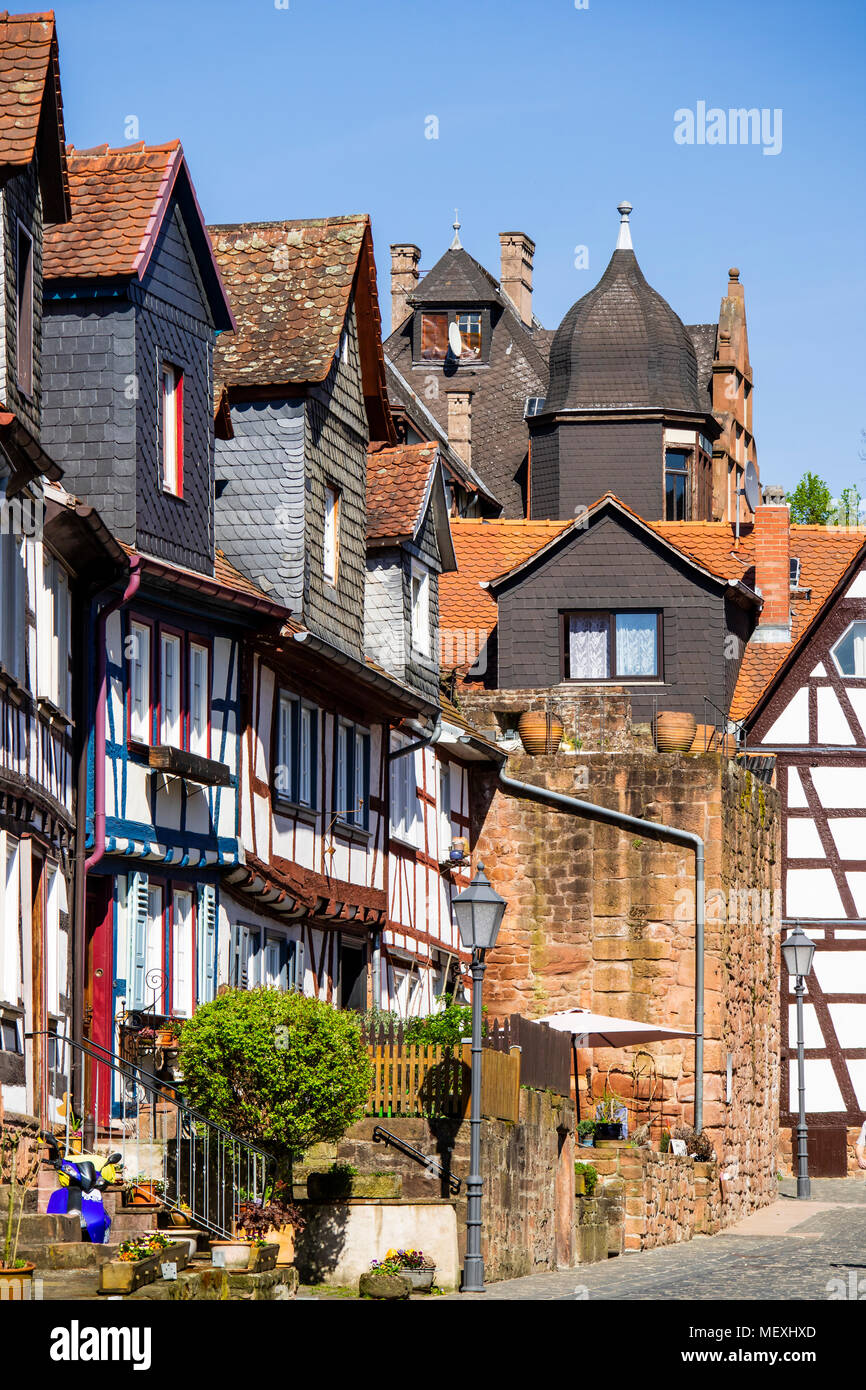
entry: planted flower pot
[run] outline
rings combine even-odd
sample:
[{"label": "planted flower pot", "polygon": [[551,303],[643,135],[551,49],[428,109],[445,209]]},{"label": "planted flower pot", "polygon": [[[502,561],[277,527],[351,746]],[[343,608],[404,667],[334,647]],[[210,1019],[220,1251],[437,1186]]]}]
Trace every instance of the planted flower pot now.
[{"label": "planted flower pot", "polygon": [[525,751],[532,756],[555,753],[559,747],[563,734],[563,724],[558,715],[549,712],[525,711],[518,720],[517,729]]},{"label": "planted flower pot", "polygon": [[10,1267],[0,1266],[0,1301],[32,1301],[32,1284],[35,1264],[25,1262],[16,1267]]},{"label": "planted flower pot", "polygon": [[613,1141],[622,1139],[622,1123],[618,1121],[616,1122],[605,1122],[597,1121],[595,1127],[595,1141]]},{"label": "planted flower pot", "polygon": [[435,1272],[435,1267],[431,1266],[418,1269],[401,1269],[401,1274],[408,1279],[414,1292],[429,1292],[433,1287]]},{"label": "planted flower pot", "polygon": [[134,1186],[128,1191],[126,1200],[128,1205],[158,1205],[159,1195],[157,1189],[157,1180],[150,1181],[144,1180],[134,1184]]},{"label": "planted flower pot", "polygon": [[220,1267],[230,1270],[247,1270],[250,1266],[250,1260],[253,1247],[251,1240],[234,1239],[232,1240],[211,1240],[212,1262],[215,1267]]},{"label": "planted flower pot", "polygon": [[279,1251],[278,1243],[268,1243],[264,1245],[253,1245],[250,1253],[248,1267],[249,1272],[258,1273],[271,1270],[276,1267]]},{"label": "planted flower pot", "polygon": [[656,725],[656,742],[658,750],[662,752],[686,752],[690,750],[695,738],[697,722],[693,715],[682,712],[664,711],[657,716]]}]

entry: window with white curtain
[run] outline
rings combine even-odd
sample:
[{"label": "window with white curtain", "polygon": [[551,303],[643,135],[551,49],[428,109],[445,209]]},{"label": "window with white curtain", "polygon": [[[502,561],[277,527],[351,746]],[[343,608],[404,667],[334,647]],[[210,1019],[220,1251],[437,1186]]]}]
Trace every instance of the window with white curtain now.
[{"label": "window with white curtain", "polygon": [[391,835],[412,844],[417,844],[418,834],[418,803],[415,770],[415,752],[392,760],[390,768],[391,826]]},{"label": "window with white curtain", "polygon": [[657,678],[661,676],[660,655],[660,639],[661,621],[658,611],[566,614],[564,626],[564,668],[566,679],[596,681]]},{"label": "window with white curtain", "polygon": [[431,640],[429,572],[426,568],[413,560],[411,567],[411,643],[413,650],[428,657],[431,651]]},{"label": "window with white curtain", "polygon": [[187,1017],[192,1014],[194,1006],[194,956],[193,951],[194,931],[193,900],[192,891],[176,889],[172,895],[172,928],[171,951],[172,973],[172,1014]]},{"label": "window with white curtain", "polygon": [[149,744],[151,739],[151,700],[150,696],[151,674],[151,633],[148,625],[132,622],[130,626],[128,649],[130,691],[129,714],[129,738],[135,741]]},{"label": "window with white curtain", "polygon": [[43,553],[42,583],[38,597],[37,693],[64,712],[68,712],[70,707],[69,657],[71,636],[71,609],[69,579],[61,563],[46,549]]}]

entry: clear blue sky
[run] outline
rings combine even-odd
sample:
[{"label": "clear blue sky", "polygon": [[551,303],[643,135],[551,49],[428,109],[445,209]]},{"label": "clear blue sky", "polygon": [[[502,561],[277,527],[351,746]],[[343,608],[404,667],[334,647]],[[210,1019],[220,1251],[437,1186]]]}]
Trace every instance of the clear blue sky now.
[{"label": "clear blue sky", "polygon": [[[449,243],[454,205],[459,206],[464,246],[496,273],[499,231],[520,229],[536,240],[534,309],[549,327],[600,277],[613,246],[620,199],[632,201],[635,249],[645,274],[686,322],[715,320],[729,265],[739,265],[745,289],[756,390],[755,432],[763,481],[792,485],[808,467],[825,476],[835,491],[855,480],[866,495],[864,356],[866,317],[866,6],[862,0],[728,0],[720,7],[683,0],[591,0],[584,10],[565,0],[300,0],[208,0],[56,0],[68,138],[80,146],[125,143],[125,118],[136,115],[145,141],[182,140],[206,219],[221,222],[368,211],[372,216],[385,324],[388,320],[389,242],[414,241],[429,268]],[[782,109],[782,150],[774,156],[753,145],[679,145],[673,140],[675,110],[708,106]],[[574,269],[574,247],[589,247],[589,269]],[[438,117],[439,139],[424,138],[428,116]]]}]

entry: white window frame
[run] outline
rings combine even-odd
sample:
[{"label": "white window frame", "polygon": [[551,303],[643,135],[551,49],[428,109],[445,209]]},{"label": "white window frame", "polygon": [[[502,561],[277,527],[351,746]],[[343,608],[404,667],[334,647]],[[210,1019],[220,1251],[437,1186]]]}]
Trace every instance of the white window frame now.
[{"label": "white window frame", "polygon": [[452,810],[451,777],[451,764],[445,761],[438,762],[439,824],[439,859],[443,860],[447,856],[454,838],[452,828],[451,814]]},{"label": "white window frame", "polygon": [[334,484],[325,484],[324,532],[323,537],[323,575],[325,582],[333,586],[337,586],[339,569],[339,537],[341,492]]},{"label": "white window frame", "polygon": [[430,572],[426,567],[413,559],[411,563],[410,586],[410,625],[412,651],[429,658],[432,648],[430,614]]},{"label": "white window frame", "polygon": [[20,915],[20,883],[19,840],[7,832],[0,830],[0,1000],[16,1007],[23,994],[23,974]]},{"label": "white window frame", "polygon": [[848,625],[831,647],[830,654],[837,671],[845,680],[861,680],[866,678],[866,664],[864,669],[858,672],[856,668],[858,651],[855,644],[853,651],[856,669],[847,672],[843,670],[841,663],[837,654],[839,648],[854,628],[864,628],[864,634],[862,639],[858,636],[853,640],[858,641],[866,641],[866,620],[860,619],[855,619]]},{"label": "white window frame", "polygon": [[133,620],[130,624],[129,678],[130,682],[129,717],[129,739],[150,745],[152,737],[151,682],[151,627]]},{"label": "white window frame", "polygon": [[43,548],[42,576],[38,602],[37,653],[37,695],[48,700],[58,709],[69,714],[71,698],[69,664],[71,641],[71,598],[69,576],[61,563],[47,548]]},{"label": "white window frame", "polygon": [[20,685],[25,681],[25,635],[27,598],[27,570],[23,540],[14,534],[12,518],[14,514],[10,509],[2,519],[4,524],[0,531],[0,623],[0,663]]},{"label": "white window frame", "polygon": [[[163,632],[160,636],[160,744],[182,749],[183,716],[181,700],[182,689],[181,672],[182,643],[179,635]],[[171,667],[166,658],[169,651],[175,652]]]},{"label": "white window frame", "polygon": [[353,812],[350,785],[351,745],[353,726],[350,722],[338,718],[336,738],[334,795],[334,811],[337,818],[344,822],[349,822]]},{"label": "white window frame", "polygon": [[[392,761],[390,765],[390,808],[391,820],[390,831],[391,837],[417,848],[420,821],[417,791],[415,751]],[[403,746],[402,742],[394,749],[395,753]]]},{"label": "white window frame", "polygon": [[155,979],[162,976],[164,964],[164,932],[165,892],[163,883],[148,881],[147,900],[148,905],[146,926],[144,971],[145,975],[145,1003],[153,1002],[154,1012],[162,1013],[165,1002],[164,992],[162,997],[147,985],[148,977]]},{"label": "white window frame", "polygon": [[[209,756],[209,648],[201,643],[191,641],[189,645],[189,751],[204,757]],[[198,675],[196,669],[198,663]]]},{"label": "white window frame", "polygon": [[182,424],[183,370],[171,363],[163,362],[161,368],[162,426],[162,491],[177,497],[182,497],[182,465],[183,433]]},{"label": "white window frame", "polygon": [[313,706],[301,701],[298,708],[299,731],[298,736],[297,777],[297,802],[301,805],[310,809],[315,803],[315,759],[316,731],[314,727],[318,711]]}]

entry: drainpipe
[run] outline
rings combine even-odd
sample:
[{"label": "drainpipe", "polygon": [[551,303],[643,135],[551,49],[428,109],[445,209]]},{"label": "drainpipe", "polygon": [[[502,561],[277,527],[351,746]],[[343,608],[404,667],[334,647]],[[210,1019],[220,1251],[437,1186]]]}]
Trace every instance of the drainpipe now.
[{"label": "drainpipe", "polygon": [[140,556],[131,556],[130,561],[130,571],[126,587],[122,595],[112,600],[100,611],[96,626],[97,660],[97,701],[95,715],[94,742],[94,844],[92,853],[85,861],[84,869],[85,875],[101,860],[105,851],[105,761],[107,705],[107,659],[105,645],[107,621],[110,616],[134,597],[140,585]]},{"label": "drainpipe", "polygon": [[695,1067],[694,1128],[699,1133],[703,1126],[704,984],[705,886],[705,848],[703,839],[695,834],[675,827],[633,816],[509,777],[500,769],[499,784],[505,791],[546,804],[568,813],[600,821],[693,848],[695,853]]}]

